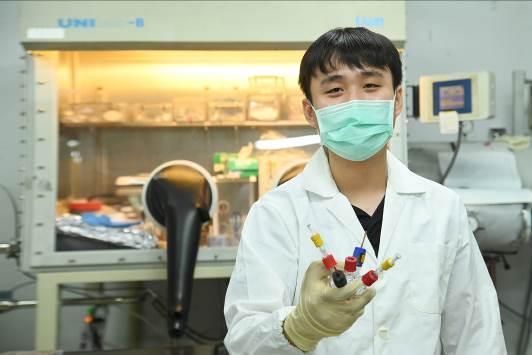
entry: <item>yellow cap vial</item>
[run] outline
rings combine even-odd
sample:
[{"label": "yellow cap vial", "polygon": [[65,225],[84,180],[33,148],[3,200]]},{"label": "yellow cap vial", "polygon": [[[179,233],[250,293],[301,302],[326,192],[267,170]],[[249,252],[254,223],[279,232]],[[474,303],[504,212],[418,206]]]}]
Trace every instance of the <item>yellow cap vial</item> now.
[{"label": "yellow cap vial", "polygon": [[395,263],[394,262],[393,258],[389,258],[382,262],[381,267],[383,270],[387,270],[393,267]]},{"label": "yellow cap vial", "polygon": [[311,239],[316,247],[319,248],[321,248],[323,245],[323,241],[319,233],[314,233],[313,235],[312,233]]}]

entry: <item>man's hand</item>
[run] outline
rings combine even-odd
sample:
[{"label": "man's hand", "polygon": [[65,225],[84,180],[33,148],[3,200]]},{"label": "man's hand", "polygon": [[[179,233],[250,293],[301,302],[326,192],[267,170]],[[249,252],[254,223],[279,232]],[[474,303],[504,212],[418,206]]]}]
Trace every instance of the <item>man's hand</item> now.
[{"label": "man's hand", "polygon": [[336,336],[341,334],[351,327],[354,322],[364,313],[364,307],[375,297],[375,290],[370,288],[357,297],[354,292],[364,284],[359,280],[351,283],[342,288],[331,288],[329,278],[329,272],[321,262],[316,261],[310,264],[305,274],[300,295],[300,301],[293,312],[288,315],[283,326],[285,335],[290,342],[301,350],[306,352],[312,350],[321,339],[325,337]]}]

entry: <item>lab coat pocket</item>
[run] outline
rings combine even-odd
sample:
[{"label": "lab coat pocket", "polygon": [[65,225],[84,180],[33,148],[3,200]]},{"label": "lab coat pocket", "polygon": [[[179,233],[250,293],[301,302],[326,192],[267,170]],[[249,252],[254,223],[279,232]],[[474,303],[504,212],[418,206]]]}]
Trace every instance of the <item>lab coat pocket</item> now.
[{"label": "lab coat pocket", "polygon": [[443,301],[445,296],[448,270],[447,262],[448,258],[448,249],[445,245],[429,243],[411,243],[408,248],[404,260],[407,266],[408,286],[410,303],[414,309],[420,312],[430,314],[441,314],[443,307]]}]

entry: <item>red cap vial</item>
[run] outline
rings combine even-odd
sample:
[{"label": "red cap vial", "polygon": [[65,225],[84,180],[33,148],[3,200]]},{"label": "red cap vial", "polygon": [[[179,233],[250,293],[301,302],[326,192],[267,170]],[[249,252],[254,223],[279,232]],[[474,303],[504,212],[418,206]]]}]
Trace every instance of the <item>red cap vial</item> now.
[{"label": "red cap vial", "polygon": [[345,258],[344,271],[349,272],[354,272],[356,271],[357,261],[356,257],[350,256],[348,256]]},{"label": "red cap vial", "polygon": [[364,274],[361,279],[364,284],[365,285],[369,287],[370,286],[375,282],[378,280],[378,276],[376,272],[373,270],[371,270]]},{"label": "red cap vial", "polygon": [[328,255],[322,259],[322,261],[325,266],[328,270],[330,270],[335,267],[337,263],[332,254],[330,254]]}]

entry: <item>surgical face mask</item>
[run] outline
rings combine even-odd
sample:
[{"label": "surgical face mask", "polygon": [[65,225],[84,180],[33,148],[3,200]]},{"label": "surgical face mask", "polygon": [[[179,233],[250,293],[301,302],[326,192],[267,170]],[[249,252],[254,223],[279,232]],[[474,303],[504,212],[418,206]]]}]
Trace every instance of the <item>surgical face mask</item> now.
[{"label": "surgical face mask", "polygon": [[395,96],[393,100],[355,100],[322,108],[315,111],[319,127],[321,143],[336,154],[345,159],[353,161],[364,161],[373,156],[384,147],[393,134],[393,120]]}]

